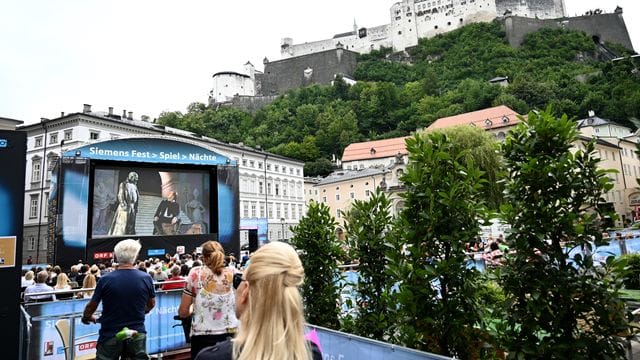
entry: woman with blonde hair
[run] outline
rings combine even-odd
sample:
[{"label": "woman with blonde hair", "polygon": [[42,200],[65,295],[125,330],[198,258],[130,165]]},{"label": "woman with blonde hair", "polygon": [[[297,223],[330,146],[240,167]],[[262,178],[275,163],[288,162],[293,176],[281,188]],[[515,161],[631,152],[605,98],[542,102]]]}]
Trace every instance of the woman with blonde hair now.
[{"label": "woman with blonde hair", "polygon": [[[97,282],[96,277],[94,274],[90,273],[84,277],[83,282],[82,288],[85,289],[95,289]],[[93,294],[93,290],[89,291],[79,292],[78,295],[79,298],[89,299],[91,298]]]},{"label": "woman with blonde hair", "polygon": [[68,277],[64,272],[60,272],[56,277],[56,283],[54,287],[55,291],[62,290],[71,290],[71,286],[69,285],[69,281]]},{"label": "woman with blonde hair", "polygon": [[204,349],[196,360],[251,360],[255,359],[270,360],[290,359],[295,360],[322,360],[322,355],[315,344],[305,339],[305,323],[302,300],[299,289],[304,279],[304,269],[296,251],[290,245],[280,242],[272,242],[263,246],[255,252],[243,277],[237,277],[233,285],[237,288],[236,313],[240,318],[240,325],[235,338]]},{"label": "woman with blonde hair", "polygon": [[234,270],[225,266],[225,255],[222,247],[217,241],[208,241],[202,245],[202,260],[205,265],[195,266],[189,271],[178,311],[180,318],[185,319],[191,318],[190,342],[191,346],[191,357],[193,360],[201,349],[232,337],[238,325],[238,321],[235,314],[235,296],[232,286],[233,282]]},{"label": "woman with blonde hair", "polygon": [[72,287],[70,285],[68,276],[64,272],[60,272],[56,277],[56,283],[54,289],[56,292],[56,297],[58,300],[63,299],[68,299],[73,297],[74,295],[72,291]]}]

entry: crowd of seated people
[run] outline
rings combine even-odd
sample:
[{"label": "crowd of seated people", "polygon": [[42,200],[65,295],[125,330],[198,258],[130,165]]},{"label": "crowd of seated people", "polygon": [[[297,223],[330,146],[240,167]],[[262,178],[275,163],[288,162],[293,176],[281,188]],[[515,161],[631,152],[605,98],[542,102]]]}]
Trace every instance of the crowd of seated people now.
[{"label": "crowd of seated people", "polygon": [[[21,294],[24,303],[73,299],[90,299],[94,289],[102,274],[107,273],[116,269],[117,263],[101,263],[90,265],[80,261],[75,265],[71,266],[65,273],[60,266],[35,267],[23,270],[21,282]],[[157,290],[168,291],[175,291],[184,289],[185,279],[191,268],[202,264],[198,254],[175,255],[168,255],[163,258],[152,258],[138,260],[136,267],[141,271],[147,272],[155,280]],[[240,267],[233,257],[228,257],[229,266]],[[51,293],[44,295],[29,295],[42,292]]]}]

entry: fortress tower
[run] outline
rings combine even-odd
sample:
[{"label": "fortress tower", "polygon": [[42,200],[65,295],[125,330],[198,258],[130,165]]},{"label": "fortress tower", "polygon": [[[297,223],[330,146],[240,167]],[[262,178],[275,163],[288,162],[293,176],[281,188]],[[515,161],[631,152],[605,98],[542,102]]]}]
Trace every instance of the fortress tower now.
[{"label": "fortress tower", "polygon": [[505,15],[505,13],[510,12],[514,16],[542,19],[551,19],[562,18],[566,16],[566,9],[564,0],[495,0],[497,13],[500,17]]}]

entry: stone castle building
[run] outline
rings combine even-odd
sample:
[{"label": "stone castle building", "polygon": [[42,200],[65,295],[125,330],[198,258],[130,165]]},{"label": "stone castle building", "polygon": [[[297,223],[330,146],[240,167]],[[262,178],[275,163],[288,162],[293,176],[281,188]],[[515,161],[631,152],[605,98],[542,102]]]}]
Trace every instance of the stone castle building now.
[{"label": "stone castle building", "polygon": [[358,28],[355,23],[353,31],[336,35],[331,39],[322,40],[298,44],[294,44],[292,38],[284,38],[281,45],[281,54],[283,58],[293,57],[310,54],[335,48],[339,43],[343,45],[345,49],[360,53],[365,53],[385,47],[400,51],[418,44],[419,38],[429,38],[439,34],[451,31],[471,23],[484,22],[508,15],[539,19],[555,19],[564,17],[566,13],[565,9],[564,0],[401,0],[390,7],[390,23],[369,28]]},{"label": "stone castle building", "polygon": [[390,7],[390,23],[368,28],[360,27],[354,22],[352,31],[335,35],[333,38],[294,45],[292,38],[283,38],[281,48],[282,59],[273,61],[264,58],[264,72],[258,71],[249,61],[245,64],[243,73],[223,71],[213,75],[213,86],[209,98],[209,105],[235,107],[252,113],[265,106],[287,91],[315,84],[330,85],[338,75],[352,84],[358,55],[385,47],[400,52],[417,45],[420,38],[428,38],[457,29],[467,24],[491,21],[498,18],[504,23],[507,39],[512,46],[518,48],[527,34],[543,28],[563,28],[586,32],[602,48],[606,42],[618,43],[628,48],[633,49],[620,6],[611,14],[603,14],[600,10],[577,17],[566,17],[565,0],[403,0]]}]

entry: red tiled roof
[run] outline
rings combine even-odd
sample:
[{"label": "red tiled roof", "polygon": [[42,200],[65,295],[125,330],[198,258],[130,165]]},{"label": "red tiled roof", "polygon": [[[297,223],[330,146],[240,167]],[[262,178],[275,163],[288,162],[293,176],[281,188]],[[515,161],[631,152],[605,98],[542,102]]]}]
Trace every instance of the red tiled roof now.
[{"label": "red tiled roof", "polygon": [[492,129],[509,126],[513,126],[521,121],[516,117],[520,115],[513,110],[506,106],[501,105],[499,106],[485,109],[438,119],[427,128],[431,130],[434,129],[446,128],[461,125],[473,125],[485,129]]},{"label": "red tiled roof", "polygon": [[400,137],[388,139],[356,143],[349,144],[343,152],[342,161],[366,160],[371,159],[383,158],[396,156],[399,153],[406,155],[407,153],[405,142],[406,137]]}]

